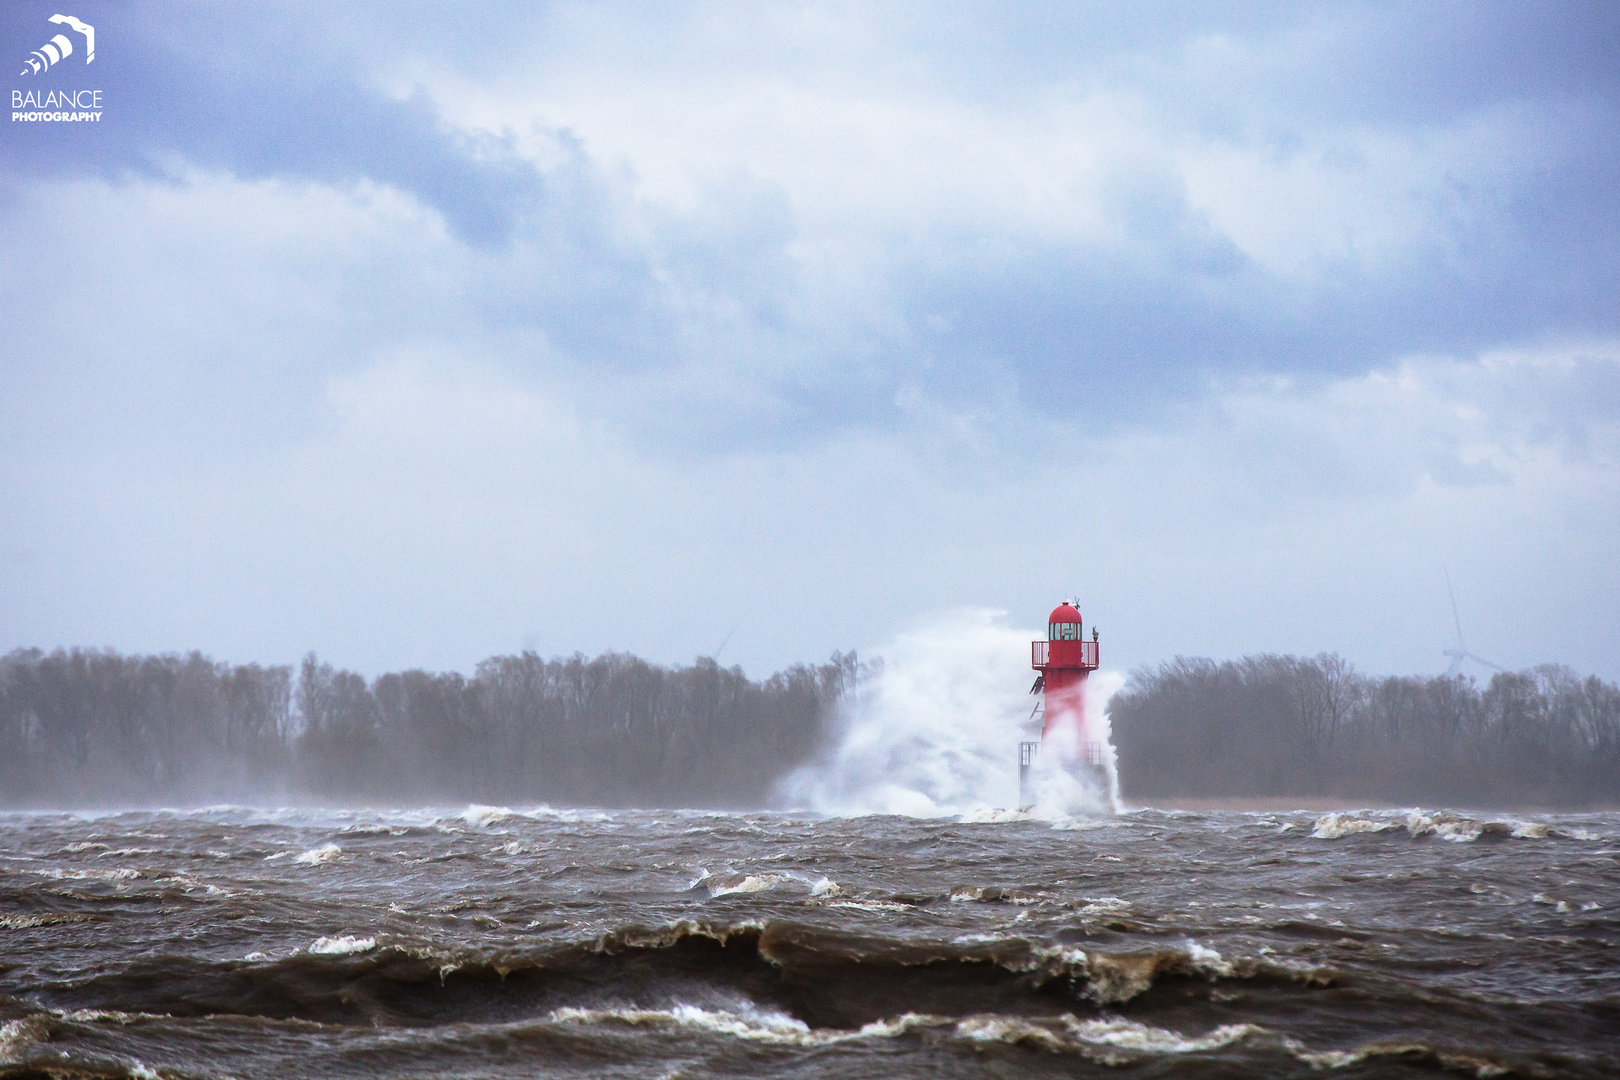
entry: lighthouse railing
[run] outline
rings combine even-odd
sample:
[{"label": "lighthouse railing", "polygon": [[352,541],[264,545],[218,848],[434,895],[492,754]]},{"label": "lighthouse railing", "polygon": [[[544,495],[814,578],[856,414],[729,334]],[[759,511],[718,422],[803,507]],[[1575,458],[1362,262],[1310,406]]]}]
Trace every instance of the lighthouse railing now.
[{"label": "lighthouse railing", "polygon": [[1055,642],[1044,640],[1032,641],[1032,668],[1043,669],[1054,664],[1061,667],[1078,667],[1095,670],[1099,665],[1099,643],[1095,640],[1062,640]]}]

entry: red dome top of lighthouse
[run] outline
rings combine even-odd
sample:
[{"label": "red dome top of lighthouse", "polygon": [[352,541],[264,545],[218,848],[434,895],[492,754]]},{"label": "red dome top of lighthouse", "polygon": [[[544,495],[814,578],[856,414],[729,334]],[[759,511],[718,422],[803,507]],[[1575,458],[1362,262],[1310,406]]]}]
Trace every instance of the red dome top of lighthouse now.
[{"label": "red dome top of lighthouse", "polygon": [[1051,613],[1048,620],[1049,624],[1068,623],[1082,623],[1082,616],[1078,609],[1067,602],[1058,605]]}]

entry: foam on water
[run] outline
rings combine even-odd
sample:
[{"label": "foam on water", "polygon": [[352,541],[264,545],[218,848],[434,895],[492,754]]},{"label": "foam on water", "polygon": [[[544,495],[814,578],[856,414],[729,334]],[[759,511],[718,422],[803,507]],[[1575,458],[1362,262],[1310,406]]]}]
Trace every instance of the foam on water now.
[{"label": "foam on water", "polygon": [[1337,813],[1329,813],[1315,820],[1312,836],[1319,839],[1334,839],[1360,833],[1373,833],[1386,831],[1397,826],[1395,822],[1375,820]]},{"label": "foam on water", "polygon": [[458,814],[452,815],[441,822],[458,821],[470,828],[483,829],[514,819],[566,823],[597,822],[611,820],[615,814],[611,811],[553,808],[545,803],[521,809],[499,806],[471,804]]},{"label": "foam on water", "polygon": [[1187,1037],[1169,1030],[1121,1018],[1112,1018],[1078,1021],[1070,1019],[1069,1027],[1076,1037],[1086,1042],[1097,1043],[1155,1054],[1178,1054],[1209,1051],[1223,1047],[1263,1031],[1259,1026],[1245,1023],[1223,1025],[1200,1037]]},{"label": "foam on water", "polygon": [[1019,821],[1034,820],[1033,814],[1025,810],[994,807],[985,807],[964,813],[958,819],[965,824],[996,824]]},{"label": "foam on water", "polygon": [[722,877],[712,877],[708,879],[708,887],[711,897],[760,892],[797,880],[786,874],[767,873],[760,875],[730,875]]},{"label": "foam on water", "polygon": [[66,923],[89,921],[95,916],[81,913],[35,913],[31,914],[13,913],[2,913],[0,917],[0,927],[8,929],[27,929]]},{"label": "foam on water", "polygon": [[1020,1044],[1057,1052],[1075,1052],[1108,1065],[1126,1065],[1142,1056],[1164,1056],[1215,1051],[1249,1037],[1266,1033],[1264,1028],[1246,1023],[1222,1025],[1202,1036],[1186,1036],[1170,1030],[1117,1017],[1081,1020],[1068,1013],[1055,1018],[1034,1020],[986,1013],[961,1020],[955,1025],[954,1036],[970,1042]]},{"label": "foam on water", "polygon": [[837,883],[822,875],[811,887],[811,897],[835,897],[841,895],[843,891]]},{"label": "foam on water", "polygon": [[[546,1018],[553,1023],[599,1024],[612,1023],[638,1026],[694,1028],[739,1039],[780,1045],[811,1046],[900,1037],[921,1029],[947,1028],[951,1037],[972,1043],[1030,1044],[1052,1051],[1086,1051],[1093,1048],[1107,1048],[1149,1055],[1169,1055],[1212,1051],[1265,1030],[1253,1024],[1227,1024],[1200,1036],[1189,1036],[1122,1018],[1080,1020],[1071,1014],[1033,1020],[997,1014],[979,1014],[958,1020],[924,1013],[909,1013],[873,1021],[853,1030],[813,1028],[792,1016],[743,1004],[732,1011],[682,1004],[663,1009],[602,1009],[560,1008]],[[1112,1062],[1123,1063],[1127,1058],[1109,1057]]]},{"label": "foam on water", "polygon": [[798,1019],[785,1014],[744,1004],[734,1010],[719,1010],[684,1004],[662,1009],[591,1009],[568,1007],[552,1010],[547,1019],[554,1024],[620,1024],[640,1026],[694,1028],[745,1040],[782,1045],[810,1046],[874,1038],[892,1038],[922,1026],[938,1026],[948,1022],[939,1018],[912,1014],[873,1022],[853,1031],[814,1029]]},{"label": "foam on water", "polygon": [[314,866],[321,865],[329,862],[341,855],[342,850],[340,846],[334,843],[326,843],[296,856],[293,861],[299,864]]},{"label": "foam on water", "polygon": [[1588,840],[1601,838],[1586,830],[1512,818],[1480,820],[1443,811],[1412,810],[1401,812],[1384,812],[1383,817],[1369,811],[1324,814],[1315,820],[1311,836],[1317,839],[1338,839],[1359,834],[1375,834],[1403,830],[1411,838],[1432,837],[1455,843],[1472,843],[1485,836],[1518,839],[1559,839]]},{"label": "foam on water", "polygon": [[459,816],[461,820],[471,827],[480,828],[486,827],[513,815],[513,811],[505,807],[490,806],[475,804],[468,806]]},{"label": "foam on water", "polygon": [[[304,810],[294,823],[130,814],[116,823],[13,817],[0,857],[13,891],[0,920],[12,1006],[0,1019],[1,1071],[127,1077],[136,1058],[166,1075],[504,1075],[522,1067],[520,1044],[610,1066],[627,1077],[660,1077],[677,1065],[720,1076],[852,1074],[909,1077],[1003,1065],[1026,1074],[1098,1071],[1103,1063],[1160,1074],[1346,1075],[1513,1069],[1592,1078],[1620,1075],[1620,1059],[1592,1025],[1612,998],[1613,964],[1593,943],[1612,933],[1618,907],[1610,898],[1620,815],[1398,808],[1261,813],[1140,811],[1042,822],[976,807],[933,819],[625,810],[600,823],[568,823],[519,807],[490,826],[485,813],[460,803],[405,812]],[[293,860],[332,841],[342,854],[308,865]],[[114,858],[126,843],[155,846],[155,854]]]},{"label": "foam on water", "polygon": [[49,1030],[42,1017],[31,1016],[0,1022],[0,1061],[8,1064],[19,1063],[27,1049],[32,1045],[49,1040]]},{"label": "foam on water", "polygon": [[313,942],[305,951],[314,955],[336,956],[349,955],[370,951],[376,948],[376,941],[374,937],[345,936],[322,937]]}]

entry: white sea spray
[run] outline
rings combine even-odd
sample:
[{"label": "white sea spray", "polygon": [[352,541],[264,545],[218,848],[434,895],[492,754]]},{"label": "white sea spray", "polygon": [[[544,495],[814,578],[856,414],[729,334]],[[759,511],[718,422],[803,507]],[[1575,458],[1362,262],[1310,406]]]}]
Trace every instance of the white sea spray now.
[{"label": "white sea spray", "polygon": [[730,875],[718,878],[710,878],[708,887],[711,897],[717,897],[735,894],[761,892],[795,880],[790,875],[771,873],[757,875]]},{"label": "white sea spray", "polygon": [[322,865],[332,861],[342,854],[342,848],[334,843],[327,843],[297,855],[294,859],[295,863],[312,866]]},{"label": "white sea spray", "polygon": [[692,1028],[749,1041],[778,1045],[815,1046],[869,1039],[897,1037],[921,1027],[937,1027],[952,1023],[948,1019],[924,1014],[908,1013],[871,1022],[855,1030],[815,1029],[794,1017],[746,1003],[739,1003],[731,1008],[721,1009],[684,1004],[658,1009],[596,1009],[569,1007],[554,1009],[547,1017],[549,1022],[563,1024],[620,1024],[636,1026]]},{"label": "white sea spray", "polygon": [[376,948],[376,939],[372,937],[345,936],[320,937],[304,950],[312,955],[337,956],[355,954],[370,951]]},{"label": "white sea spray", "polygon": [[28,1048],[34,1044],[44,1042],[49,1039],[49,1030],[43,1018],[36,1015],[0,1022],[0,1062],[11,1064],[21,1063]]},{"label": "white sea spray", "polygon": [[511,817],[514,813],[511,809],[504,807],[473,804],[468,806],[458,817],[468,825],[475,828],[486,828],[495,823]]},{"label": "white sea spray", "polygon": [[1318,839],[1334,839],[1355,834],[1383,832],[1396,827],[1396,822],[1378,820],[1339,813],[1330,813],[1316,819],[1311,836]]},{"label": "white sea spray", "polygon": [[1410,836],[1417,837],[1430,834],[1451,842],[1474,842],[1485,830],[1485,825],[1473,819],[1451,817],[1442,813],[1426,814],[1419,810],[1408,815],[1406,826]]},{"label": "white sea spray", "polygon": [[[837,744],[821,761],[791,773],[778,788],[782,800],[791,805],[836,815],[895,814],[917,817],[959,816],[964,823],[996,824],[1028,820],[1032,815],[1019,810],[1018,743],[1040,737],[1024,728],[1036,699],[1031,697],[1030,641],[1043,635],[1008,627],[1001,611],[961,610],[938,615],[875,651],[871,672],[842,701]],[[1049,820],[1114,809],[1117,790],[1095,790],[1062,767],[1055,752],[1037,756],[1034,780],[1037,799],[1033,816]],[[1107,701],[1125,682],[1119,673],[1097,672],[1088,681],[1088,715],[1107,744]],[[1112,770],[1112,744],[1103,749]]]},{"label": "white sea spray", "polygon": [[1083,1041],[1154,1054],[1176,1054],[1202,1052],[1220,1048],[1264,1031],[1260,1026],[1245,1023],[1222,1025],[1201,1036],[1185,1036],[1169,1030],[1121,1018],[1103,1018],[1080,1021],[1069,1016],[1066,1026],[1075,1037]]}]

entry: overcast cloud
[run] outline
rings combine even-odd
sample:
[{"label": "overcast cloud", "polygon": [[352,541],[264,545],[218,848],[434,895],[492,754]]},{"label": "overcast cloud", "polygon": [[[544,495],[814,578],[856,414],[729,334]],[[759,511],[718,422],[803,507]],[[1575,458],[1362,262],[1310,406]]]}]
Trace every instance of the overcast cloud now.
[{"label": "overcast cloud", "polygon": [[[1470,649],[1511,668],[1549,661],[1620,676],[1620,198],[1620,10],[1611,4],[1201,5],[1022,8],[890,5],[80,5],[72,13],[97,27],[97,60],[8,78],[7,91],[102,89],[99,123],[7,123],[0,153],[0,647],[82,645],[284,662],[309,649],[360,670],[469,668],[493,652],[626,649],[666,662],[714,652],[755,674],[883,640],[941,608],[994,608],[1033,628],[1060,596],[1076,591],[1121,668],[1187,654],[1338,651],[1372,672],[1438,672],[1454,636],[1444,574],[1449,568]],[[53,34],[52,6],[23,1],[0,14],[0,42],[16,63]]]}]

